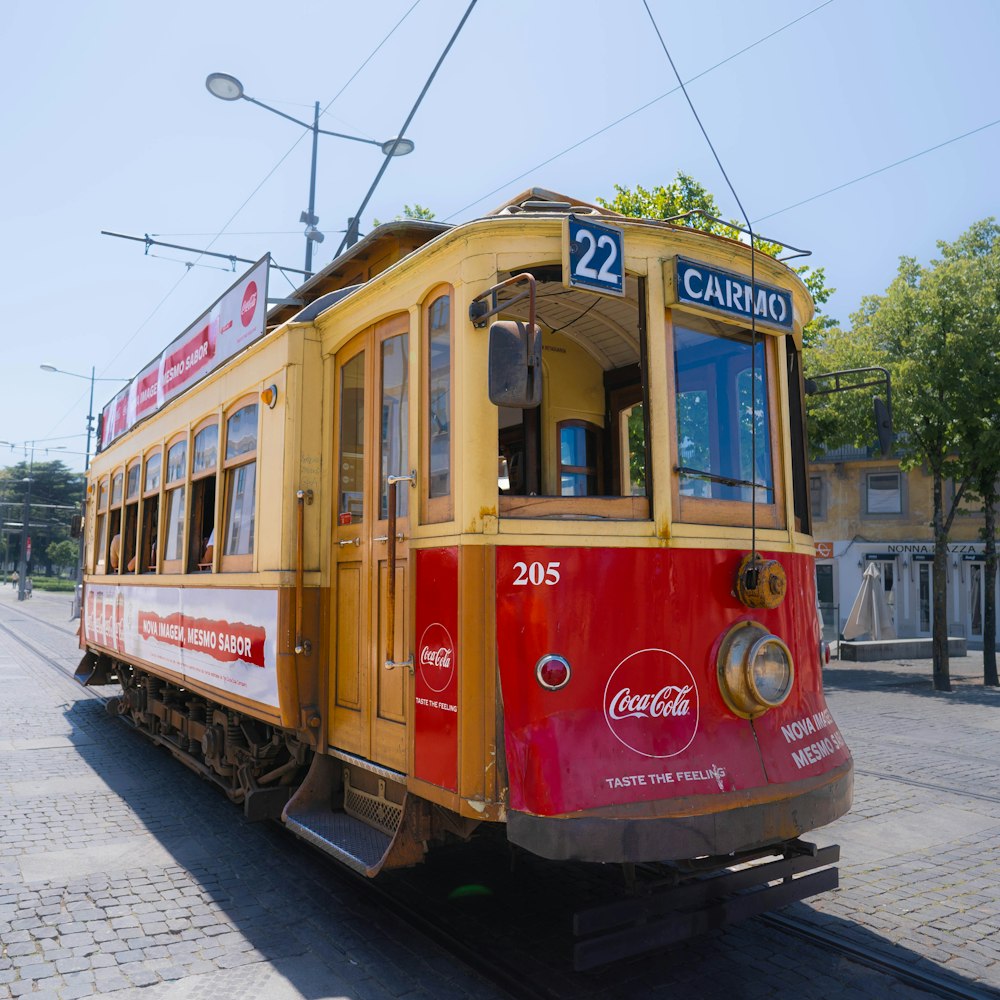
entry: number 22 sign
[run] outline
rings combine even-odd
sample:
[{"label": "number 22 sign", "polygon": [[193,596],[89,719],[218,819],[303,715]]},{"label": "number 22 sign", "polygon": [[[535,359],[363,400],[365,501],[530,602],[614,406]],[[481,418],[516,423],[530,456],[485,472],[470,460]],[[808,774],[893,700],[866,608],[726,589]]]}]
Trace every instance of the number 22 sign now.
[{"label": "number 22 sign", "polygon": [[569,287],[576,287],[624,297],[623,231],[617,227],[570,215],[564,224],[563,284]]}]

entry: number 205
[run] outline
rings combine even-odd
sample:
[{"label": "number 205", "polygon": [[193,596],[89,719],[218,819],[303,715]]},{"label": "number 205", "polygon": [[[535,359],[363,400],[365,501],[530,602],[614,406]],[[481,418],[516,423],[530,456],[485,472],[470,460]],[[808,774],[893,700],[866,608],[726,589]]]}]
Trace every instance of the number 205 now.
[{"label": "number 205", "polygon": [[561,577],[559,569],[561,563],[556,561],[545,564],[538,562],[527,563],[519,561],[514,563],[514,569],[517,575],[513,583],[514,586],[540,585],[553,586],[560,582]]}]

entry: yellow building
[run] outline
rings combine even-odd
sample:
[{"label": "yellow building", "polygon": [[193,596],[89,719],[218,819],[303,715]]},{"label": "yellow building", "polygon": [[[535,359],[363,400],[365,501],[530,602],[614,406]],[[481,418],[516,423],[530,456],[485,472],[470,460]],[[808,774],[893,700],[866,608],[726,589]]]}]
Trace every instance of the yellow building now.
[{"label": "yellow building", "polygon": [[[902,471],[898,461],[865,449],[846,448],[829,452],[810,464],[810,496],[817,551],[817,590],[827,638],[836,638],[843,628],[861,584],[862,575],[868,563],[877,563],[899,638],[930,636],[932,631],[933,479],[924,468]],[[948,635],[966,637],[969,648],[983,648],[984,544],[980,536],[982,516],[977,506],[965,505],[956,516],[950,534],[948,568]],[[949,481],[945,488],[945,501],[949,504],[955,488]]]}]

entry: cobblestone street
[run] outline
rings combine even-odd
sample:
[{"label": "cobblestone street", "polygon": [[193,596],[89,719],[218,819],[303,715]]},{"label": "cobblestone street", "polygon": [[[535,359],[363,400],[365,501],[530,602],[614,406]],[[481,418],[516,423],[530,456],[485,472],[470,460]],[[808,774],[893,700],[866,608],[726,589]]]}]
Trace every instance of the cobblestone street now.
[{"label": "cobblestone street", "polygon": [[[9,588],[0,593],[0,957],[0,998],[117,996],[120,1000],[206,997],[490,998],[507,995],[393,916],[369,892],[325,875],[311,853],[276,826],[246,823],[240,810],[173,758],[106,714],[100,701],[55,667],[71,670],[78,656],[66,598],[39,594],[20,607]],[[953,660],[954,692],[932,693],[929,661],[856,666],[833,662],[825,673],[830,706],[854,754],[857,767],[855,805],[849,816],[809,839],[842,846],[841,889],[782,910],[779,921],[827,930],[840,940],[887,954],[901,964],[952,977],[960,996],[1000,996],[1000,771],[997,761],[1000,694],[981,687],[981,655]],[[677,996],[776,997],[929,996],[797,937],[764,918],[713,935],[657,959],[640,981],[633,965],[625,982],[607,987],[601,996]],[[705,969],[717,970],[717,981],[706,981]]]}]

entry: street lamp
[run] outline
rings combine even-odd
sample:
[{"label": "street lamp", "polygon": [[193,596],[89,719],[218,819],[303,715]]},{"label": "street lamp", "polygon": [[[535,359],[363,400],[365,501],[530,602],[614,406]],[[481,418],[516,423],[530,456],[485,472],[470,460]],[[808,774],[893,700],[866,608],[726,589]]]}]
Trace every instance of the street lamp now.
[{"label": "street lamp", "polygon": [[43,371],[62,374],[90,381],[90,394],[87,419],[87,437],[85,463],[85,471],[89,470],[91,437],[93,429],[93,421],[94,385],[96,381],[107,382],[126,382],[130,380],[121,378],[95,378],[96,370],[93,366],[89,376],[60,369],[52,364],[44,363],[39,366]]},{"label": "street lamp", "polygon": [[[400,137],[379,141],[327,130],[319,128],[320,104],[317,100],[314,105],[314,119],[312,124],[300,120],[247,95],[238,79],[228,74],[211,72],[206,79],[206,87],[213,96],[226,101],[245,100],[291,121],[312,132],[312,148],[309,199],[308,209],[300,215],[300,221],[306,225],[305,270],[310,277],[312,273],[312,245],[323,241],[324,235],[316,227],[319,220],[315,213],[315,197],[318,135],[322,134],[379,146],[385,156],[402,156],[411,153],[416,146],[411,140]],[[356,240],[357,219],[349,219],[348,224],[347,246],[353,245]]]},{"label": "street lamp", "polygon": [[[90,390],[87,421],[87,435],[85,459],[85,467],[83,505],[86,503],[86,471],[89,470],[91,441],[93,426],[94,385],[96,381],[109,382],[126,382],[130,380],[118,378],[95,378],[96,370],[93,366],[89,376],[60,369],[50,363],[44,363],[39,366],[43,371],[62,374],[90,381]],[[77,618],[80,614],[80,584],[82,584],[84,547],[84,537],[81,531],[79,543],[78,578],[75,590],[71,618]]]}]

